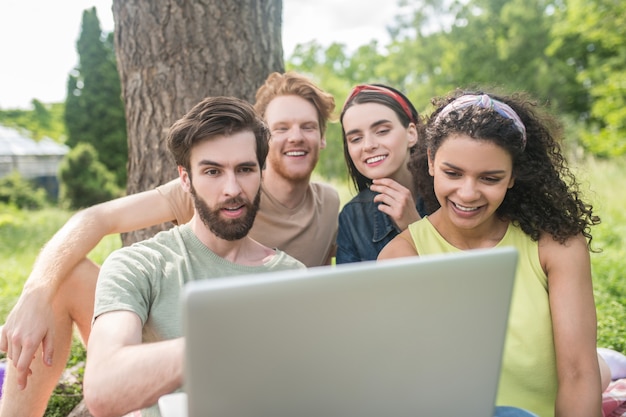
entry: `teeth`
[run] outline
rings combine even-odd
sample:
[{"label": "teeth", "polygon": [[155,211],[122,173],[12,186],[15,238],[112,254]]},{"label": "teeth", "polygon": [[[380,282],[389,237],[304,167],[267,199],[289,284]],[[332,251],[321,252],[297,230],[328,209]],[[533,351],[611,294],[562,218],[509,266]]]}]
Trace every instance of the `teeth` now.
[{"label": "teeth", "polygon": [[465,207],[458,204],[454,203],[457,208],[462,211],[469,212],[478,210],[478,207]]},{"label": "teeth", "polygon": [[366,160],[366,163],[373,163],[386,159],[386,156],[380,155],[382,156],[378,156],[370,158]]},{"label": "teeth", "polygon": [[286,155],[289,156],[304,156],[306,153],[303,151],[292,151],[290,152],[286,152]]}]

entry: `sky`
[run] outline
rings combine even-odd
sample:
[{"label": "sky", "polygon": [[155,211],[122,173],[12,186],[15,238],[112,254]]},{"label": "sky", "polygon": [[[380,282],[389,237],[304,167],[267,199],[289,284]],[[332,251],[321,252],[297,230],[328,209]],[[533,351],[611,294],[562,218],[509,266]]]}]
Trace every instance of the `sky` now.
[{"label": "sky", "polygon": [[[30,108],[33,97],[44,103],[65,101],[67,76],[78,62],[75,45],[80,33],[82,14],[84,10],[95,6],[103,31],[114,31],[114,23],[111,8],[112,0],[0,0],[0,109]],[[292,53],[296,45],[314,40],[325,46],[335,42],[345,43],[350,51],[376,38],[384,46],[389,39],[386,26],[393,24],[393,18],[400,10],[395,1],[363,0],[283,0],[283,47],[286,58]]]}]

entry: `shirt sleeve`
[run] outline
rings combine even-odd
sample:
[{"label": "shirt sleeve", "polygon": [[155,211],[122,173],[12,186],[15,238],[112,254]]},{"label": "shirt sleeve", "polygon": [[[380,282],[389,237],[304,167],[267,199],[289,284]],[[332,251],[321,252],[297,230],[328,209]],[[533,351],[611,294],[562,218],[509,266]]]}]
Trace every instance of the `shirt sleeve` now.
[{"label": "shirt sleeve", "polygon": [[96,289],[93,320],[105,313],[115,311],[130,311],[138,314],[143,326],[147,319],[151,303],[152,293],[152,280],[157,279],[159,261],[151,258],[144,253],[125,247],[114,252],[104,261],[99,274]]},{"label": "shirt sleeve", "polygon": [[159,194],[164,197],[175,216],[174,223],[180,225],[184,224],[190,221],[193,215],[193,203],[190,195],[182,189],[178,178],[157,187],[156,189]]}]

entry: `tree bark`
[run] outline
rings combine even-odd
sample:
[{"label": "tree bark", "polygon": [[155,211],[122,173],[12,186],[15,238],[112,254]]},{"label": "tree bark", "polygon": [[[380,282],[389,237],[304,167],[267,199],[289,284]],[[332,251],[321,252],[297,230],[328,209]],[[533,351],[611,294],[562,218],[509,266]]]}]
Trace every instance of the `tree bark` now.
[{"label": "tree bark", "polygon": [[[231,95],[253,102],[256,91],[270,72],[284,70],[281,28],[282,0],[113,0],[113,13],[115,24],[115,45],[126,115],[129,147],[127,193],[131,194],[153,188],[177,176],[176,168],[165,142],[168,127],[206,96]],[[122,236],[125,245],[151,236],[158,231],[168,228],[170,223]]]}]

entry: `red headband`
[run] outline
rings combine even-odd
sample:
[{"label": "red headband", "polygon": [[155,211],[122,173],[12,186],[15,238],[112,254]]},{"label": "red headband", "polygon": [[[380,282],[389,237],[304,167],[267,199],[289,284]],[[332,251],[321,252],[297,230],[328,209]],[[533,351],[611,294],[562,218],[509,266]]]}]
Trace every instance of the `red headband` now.
[{"label": "red headband", "polygon": [[394,91],[384,87],[374,85],[366,84],[361,84],[363,85],[358,85],[353,88],[344,105],[344,107],[360,93],[363,92],[371,92],[380,93],[390,97],[394,99],[402,108],[404,112],[408,117],[411,122],[416,123],[415,117],[412,112],[406,100],[399,94]]}]

